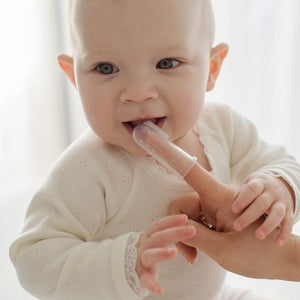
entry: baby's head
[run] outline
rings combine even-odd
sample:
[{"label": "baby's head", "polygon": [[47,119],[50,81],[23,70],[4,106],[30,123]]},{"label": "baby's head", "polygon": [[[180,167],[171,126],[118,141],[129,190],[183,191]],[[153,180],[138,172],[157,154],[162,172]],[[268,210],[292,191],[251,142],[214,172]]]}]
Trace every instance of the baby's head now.
[{"label": "baby's head", "polygon": [[170,140],[180,143],[185,141],[199,117],[204,102],[205,90],[212,90],[228,48],[224,43],[212,49],[214,26],[211,0],[69,0],[70,29],[72,45],[72,57],[65,55],[59,55],[59,63],[78,90],[88,122],[96,134],[105,142],[124,148],[130,152],[137,153],[142,152],[132,139],[133,128],[140,123],[150,119],[164,130],[170,136]]}]

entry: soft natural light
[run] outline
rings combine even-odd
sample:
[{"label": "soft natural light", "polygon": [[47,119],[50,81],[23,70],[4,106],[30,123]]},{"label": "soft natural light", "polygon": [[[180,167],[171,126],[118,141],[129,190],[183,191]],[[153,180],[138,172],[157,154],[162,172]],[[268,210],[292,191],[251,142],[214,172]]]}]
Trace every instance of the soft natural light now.
[{"label": "soft natural light", "polygon": [[[58,66],[56,59],[58,52],[67,51],[65,20],[65,0],[10,0],[0,2],[0,34],[1,40],[0,57],[0,213],[2,241],[0,249],[1,268],[0,275],[4,280],[0,290],[0,299],[34,299],[21,288],[8,257],[8,248],[23,226],[24,215],[32,195],[37,189],[60,154],[87,126],[74,88],[65,78]],[[262,137],[271,142],[283,144],[300,162],[300,137],[298,133],[300,126],[300,62],[298,58],[300,51],[300,0],[214,0],[217,30],[216,42],[229,42],[230,50],[215,90],[207,95],[207,101],[218,101],[226,103],[255,122]],[[300,284],[280,281],[258,281],[233,275],[229,278],[234,284],[249,286],[271,295],[271,300],[299,300]],[[300,222],[295,227],[294,232],[300,235]]]},{"label": "soft natural light", "polygon": [[33,78],[30,74],[34,63],[34,56],[39,53],[38,44],[36,43],[38,36],[38,27],[36,23],[36,10],[35,1],[19,1],[17,10],[15,1],[8,1],[0,11],[0,34],[2,41],[0,60],[1,67],[0,76],[1,87],[0,92],[0,163],[1,167],[0,180],[1,184],[8,184],[12,178],[19,183],[27,178],[26,173],[28,169],[28,155],[27,132],[26,128],[28,120],[28,116],[26,112],[28,108],[28,99],[26,96],[30,85],[29,78]]},{"label": "soft natural light", "polygon": [[0,74],[1,85],[0,94],[0,160],[1,166],[0,179],[1,187],[9,188],[9,186],[27,185],[41,179],[59,154],[67,146],[65,119],[65,105],[66,101],[64,83],[56,61],[56,54],[61,50],[59,45],[61,36],[64,32],[64,28],[57,28],[62,25],[57,23],[61,14],[56,8],[62,6],[61,1],[37,0],[21,1],[7,1],[0,11],[0,31],[2,42],[0,52],[1,69]]}]

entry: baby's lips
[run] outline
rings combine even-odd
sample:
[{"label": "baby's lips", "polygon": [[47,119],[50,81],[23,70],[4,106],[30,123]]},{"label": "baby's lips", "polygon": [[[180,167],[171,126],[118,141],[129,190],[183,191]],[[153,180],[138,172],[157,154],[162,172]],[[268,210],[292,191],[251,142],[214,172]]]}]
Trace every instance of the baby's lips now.
[{"label": "baby's lips", "polygon": [[152,122],[151,121],[147,121],[135,127],[133,131],[133,138],[135,142],[152,156],[159,162],[167,168],[178,173],[183,179],[186,176],[197,160],[196,156],[191,156],[173,143],[168,140],[168,135]]}]

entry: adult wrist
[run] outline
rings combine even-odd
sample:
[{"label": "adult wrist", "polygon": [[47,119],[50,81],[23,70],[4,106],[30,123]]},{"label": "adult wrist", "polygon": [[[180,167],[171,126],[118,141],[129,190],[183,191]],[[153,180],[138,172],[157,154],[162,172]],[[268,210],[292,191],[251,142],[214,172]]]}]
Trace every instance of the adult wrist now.
[{"label": "adult wrist", "polygon": [[284,246],[280,248],[276,248],[277,250],[277,255],[273,255],[274,259],[273,265],[272,274],[270,278],[274,279],[292,281],[300,281],[300,238],[295,235],[291,235],[290,239],[287,242]]},{"label": "adult wrist", "polygon": [[290,262],[289,263],[287,270],[289,272],[288,275],[289,276],[288,280],[295,281],[299,281],[300,283],[300,237],[295,235],[292,235],[289,240],[288,243],[288,250],[286,254],[286,260]]}]

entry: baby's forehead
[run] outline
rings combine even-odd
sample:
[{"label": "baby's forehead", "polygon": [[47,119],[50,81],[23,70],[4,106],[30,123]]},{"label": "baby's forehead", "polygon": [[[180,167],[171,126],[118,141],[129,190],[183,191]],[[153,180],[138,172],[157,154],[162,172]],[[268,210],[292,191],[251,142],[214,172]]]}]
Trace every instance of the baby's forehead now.
[{"label": "baby's forehead", "polygon": [[[191,27],[197,27],[199,31],[198,34],[208,36],[210,46],[212,45],[214,36],[214,21],[211,0],[68,0],[69,6],[69,19],[71,39],[77,39],[84,36],[86,31],[105,31],[109,27],[105,21],[109,16],[109,23],[114,23],[115,27],[119,26],[121,32],[123,30],[122,25],[134,24],[131,28],[134,33],[135,30],[134,25],[139,26],[142,24],[147,24],[147,20],[153,21],[161,23],[161,30],[165,29],[171,32],[177,20],[183,24],[191,24],[191,19],[195,19]],[[165,28],[169,21],[170,27]]]}]

